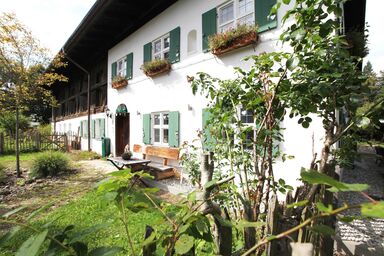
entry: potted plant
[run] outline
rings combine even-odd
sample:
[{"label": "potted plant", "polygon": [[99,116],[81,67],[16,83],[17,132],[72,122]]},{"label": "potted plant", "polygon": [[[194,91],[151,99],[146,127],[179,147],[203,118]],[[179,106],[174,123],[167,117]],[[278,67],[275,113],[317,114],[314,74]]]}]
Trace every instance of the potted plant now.
[{"label": "potted plant", "polygon": [[166,59],[155,59],[155,60],[148,62],[144,63],[142,67],[143,72],[149,77],[153,77],[166,72],[169,72],[171,68],[171,66],[170,62]]},{"label": "potted plant", "polygon": [[123,160],[130,160],[133,154],[132,153],[129,148],[129,144],[127,144],[124,149],[124,152],[121,156]]},{"label": "potted plant", "polygon": [[117,89],[123,88],[124,87],[128,85],[128,81],[125,77],[118,75],[116,76],[112,79],[112,88]]},{"label": "potted plant", "polygon": [[217,56],[221,55],[225,53],[248,45],[257,43],[258,37],[257,31],[258,27],[254,25],[240,24],[236,28],[217,34],[213,36],[209,37],[209,46],[212,53]]}]

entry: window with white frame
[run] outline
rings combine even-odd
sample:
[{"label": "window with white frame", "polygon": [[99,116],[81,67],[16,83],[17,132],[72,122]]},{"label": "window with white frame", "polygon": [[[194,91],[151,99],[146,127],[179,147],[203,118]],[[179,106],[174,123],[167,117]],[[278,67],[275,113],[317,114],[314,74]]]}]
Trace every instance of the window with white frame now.
[{"label": "window with white frame", "polygon": [[169,55],[170,47],[170,35],[168,34],[165,35],[157,39],[152,42],[152,59],[168,59]]},{"label": "window with white frame", "polygon": [[246,24],[251,25],[255,23],[254,6],[254,0],[233,0],[219,7],[218,8],[218,31],[221,33],[234,28],[239,24]]},{"label": "window with white frame", "polygon": [[127,73],[126,66],[127,68],[126,57],[122,58],[117,61],[117,73],[116,71],[117,76],[125,77]]},{"label": "window with white frame", "polygon": [[152,118],[153,122],[152,129],[153,137],[152,135],[153,140],[153,144],[162,145],[168,145],[169,141],[169,113],[167,112],[160,112],[158,113],[154,113],[152,114]]}]

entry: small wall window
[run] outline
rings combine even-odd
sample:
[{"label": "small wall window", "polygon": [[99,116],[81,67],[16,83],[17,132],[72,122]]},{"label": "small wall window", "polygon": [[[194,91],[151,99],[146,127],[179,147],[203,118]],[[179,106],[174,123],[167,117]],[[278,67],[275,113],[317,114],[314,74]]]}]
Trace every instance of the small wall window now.
[{"label": "small wall window", "polygon": [[168,146],[169,140],[169,126],[168,128],[169,122],[169,113],[167,112],[162,112],[160,113],[153,113],[152,116],[153,123],[152,127],[152,131],[153,137],[152,135],[154,145],[163,145]]},{"label": "small wall window", "polygon": [[170,45],[170,35],[168,34],[165,35],[157,39],[152,42],[152,48],[153,50],[152,55],[152,59],[168,59],[169,55]]},{"label": "small wall window", "polygon": [[126,68],[127,67],[126,62],[126,57],[122,58],[117,61],[117,76],[125,77],[127,73]]},{"label": "small wall window", "polygon": [[197,50],[197,34],[196,30],[191,30],[188,34],[188,38],[187,47],[188,55],[195,53]]}]

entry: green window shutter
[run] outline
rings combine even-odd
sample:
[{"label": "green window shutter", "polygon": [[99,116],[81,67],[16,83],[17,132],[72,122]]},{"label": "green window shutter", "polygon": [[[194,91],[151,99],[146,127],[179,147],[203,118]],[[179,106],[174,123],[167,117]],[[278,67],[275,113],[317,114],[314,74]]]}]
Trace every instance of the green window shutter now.
[{"label": "green window shutter", "polygon": [[80,137],[83,137],[83,121],[80,121],[80,135],[79,133]]},{"label": "green window shutter", "polygon": [[258,32],[260,33],[277,27],[277,19],[276,17],[272,20],[268,17],[272,8],[276,3],[276,0],[255,0],[255,21],[256,23],[259,27]]},{"label": "green window shutter", "polygon": [[95,124],[96,120],[94,119],[95,120],[91,120],[91,138],[95,138]]},{"label": "green window shutter", "polygon": [[105,119],[99,119],[100,121],[100,135],[101,137],[105,137]]},{"label": "green window shutter", "polygon": [[203,138],[203,142],[202,140],[203,148],[204,150],[211,151],[214,149],[214,142],[215,142],[211,135],[210,126],[209,124],[208,126],[208,122],[212,114],[211,113],[209,110],[210,109],[203,109],[202,112],[202,120]]},{"label": "green window shutter", "polygon": [[144,63],[147,62],[151,61],[152,59],[152,42],[145,44],[143,48],[144,52]]},{"label": "green window shutter", "polygon": [[214,8],[207,12],[202,14],[202,43],[203,51],[205,52],[209,51],[209,45],[208,40],[209,36],[211,36],[217,33],[217,12],[216,8]]},{"label": "green window shutter", "polygon": [[88,138],[88,121],[86,120],[85,119],[84,124],[85,128],[84,137],[87,138]]},{"label": "green window shutter", "polygon": [[143,114],[143,143],[146,144],[150,144],[151,142],[151,114]]},{"label": "green window shutter", "polygon": [[115,76],[116,78],[117,72],[117,62],[113,62],[111,66],[111,74],[112,80]]},{"label": "green window shutter", "polygon": [[169,61],[172,63],[179,62],[180,60],[180,27],[178,27],[170,31],[170,42]]},{"label": "green window shutter", "polygon": [[126,56],[126,78],[128,79],[132,79],[133,69],[133,53],[131,53]]},{"label": "green window shutter", "polygon": [[178,111],[174,111],[169,113],[169,124],[168,128],[169,134],[169,146],[174,147],[179,147],[179,116],[180,116]]}]

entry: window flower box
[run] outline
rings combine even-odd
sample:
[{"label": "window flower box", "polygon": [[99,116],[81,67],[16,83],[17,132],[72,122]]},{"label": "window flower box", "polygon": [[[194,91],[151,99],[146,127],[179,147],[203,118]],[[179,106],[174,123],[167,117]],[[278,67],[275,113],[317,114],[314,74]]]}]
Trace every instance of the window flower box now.
[{"label": "window flower box", "polygon": [[243,24],[245,25],[239,25],[235,28],[222,33],[217,34],[209,38],[209,46],[211,51],[213,55],[219,56],[230,51],[252,44],[256,44],[258,40],[257,26],[252,26]]},{"label": "window flower box", "polygon": [[121,76],[117,76],[112,79],[112,88],[117,89],[119,89],[127,86],[128,85],[128,81],[125,77]]},{"label": "window flower box", "polygon": [[143,72],[149,77],[154,77],[163,73],[168,72],[171,70],[171,66],[170,62],[166,59],[157,59],[152,61],[144,63],[142,67]]}]

